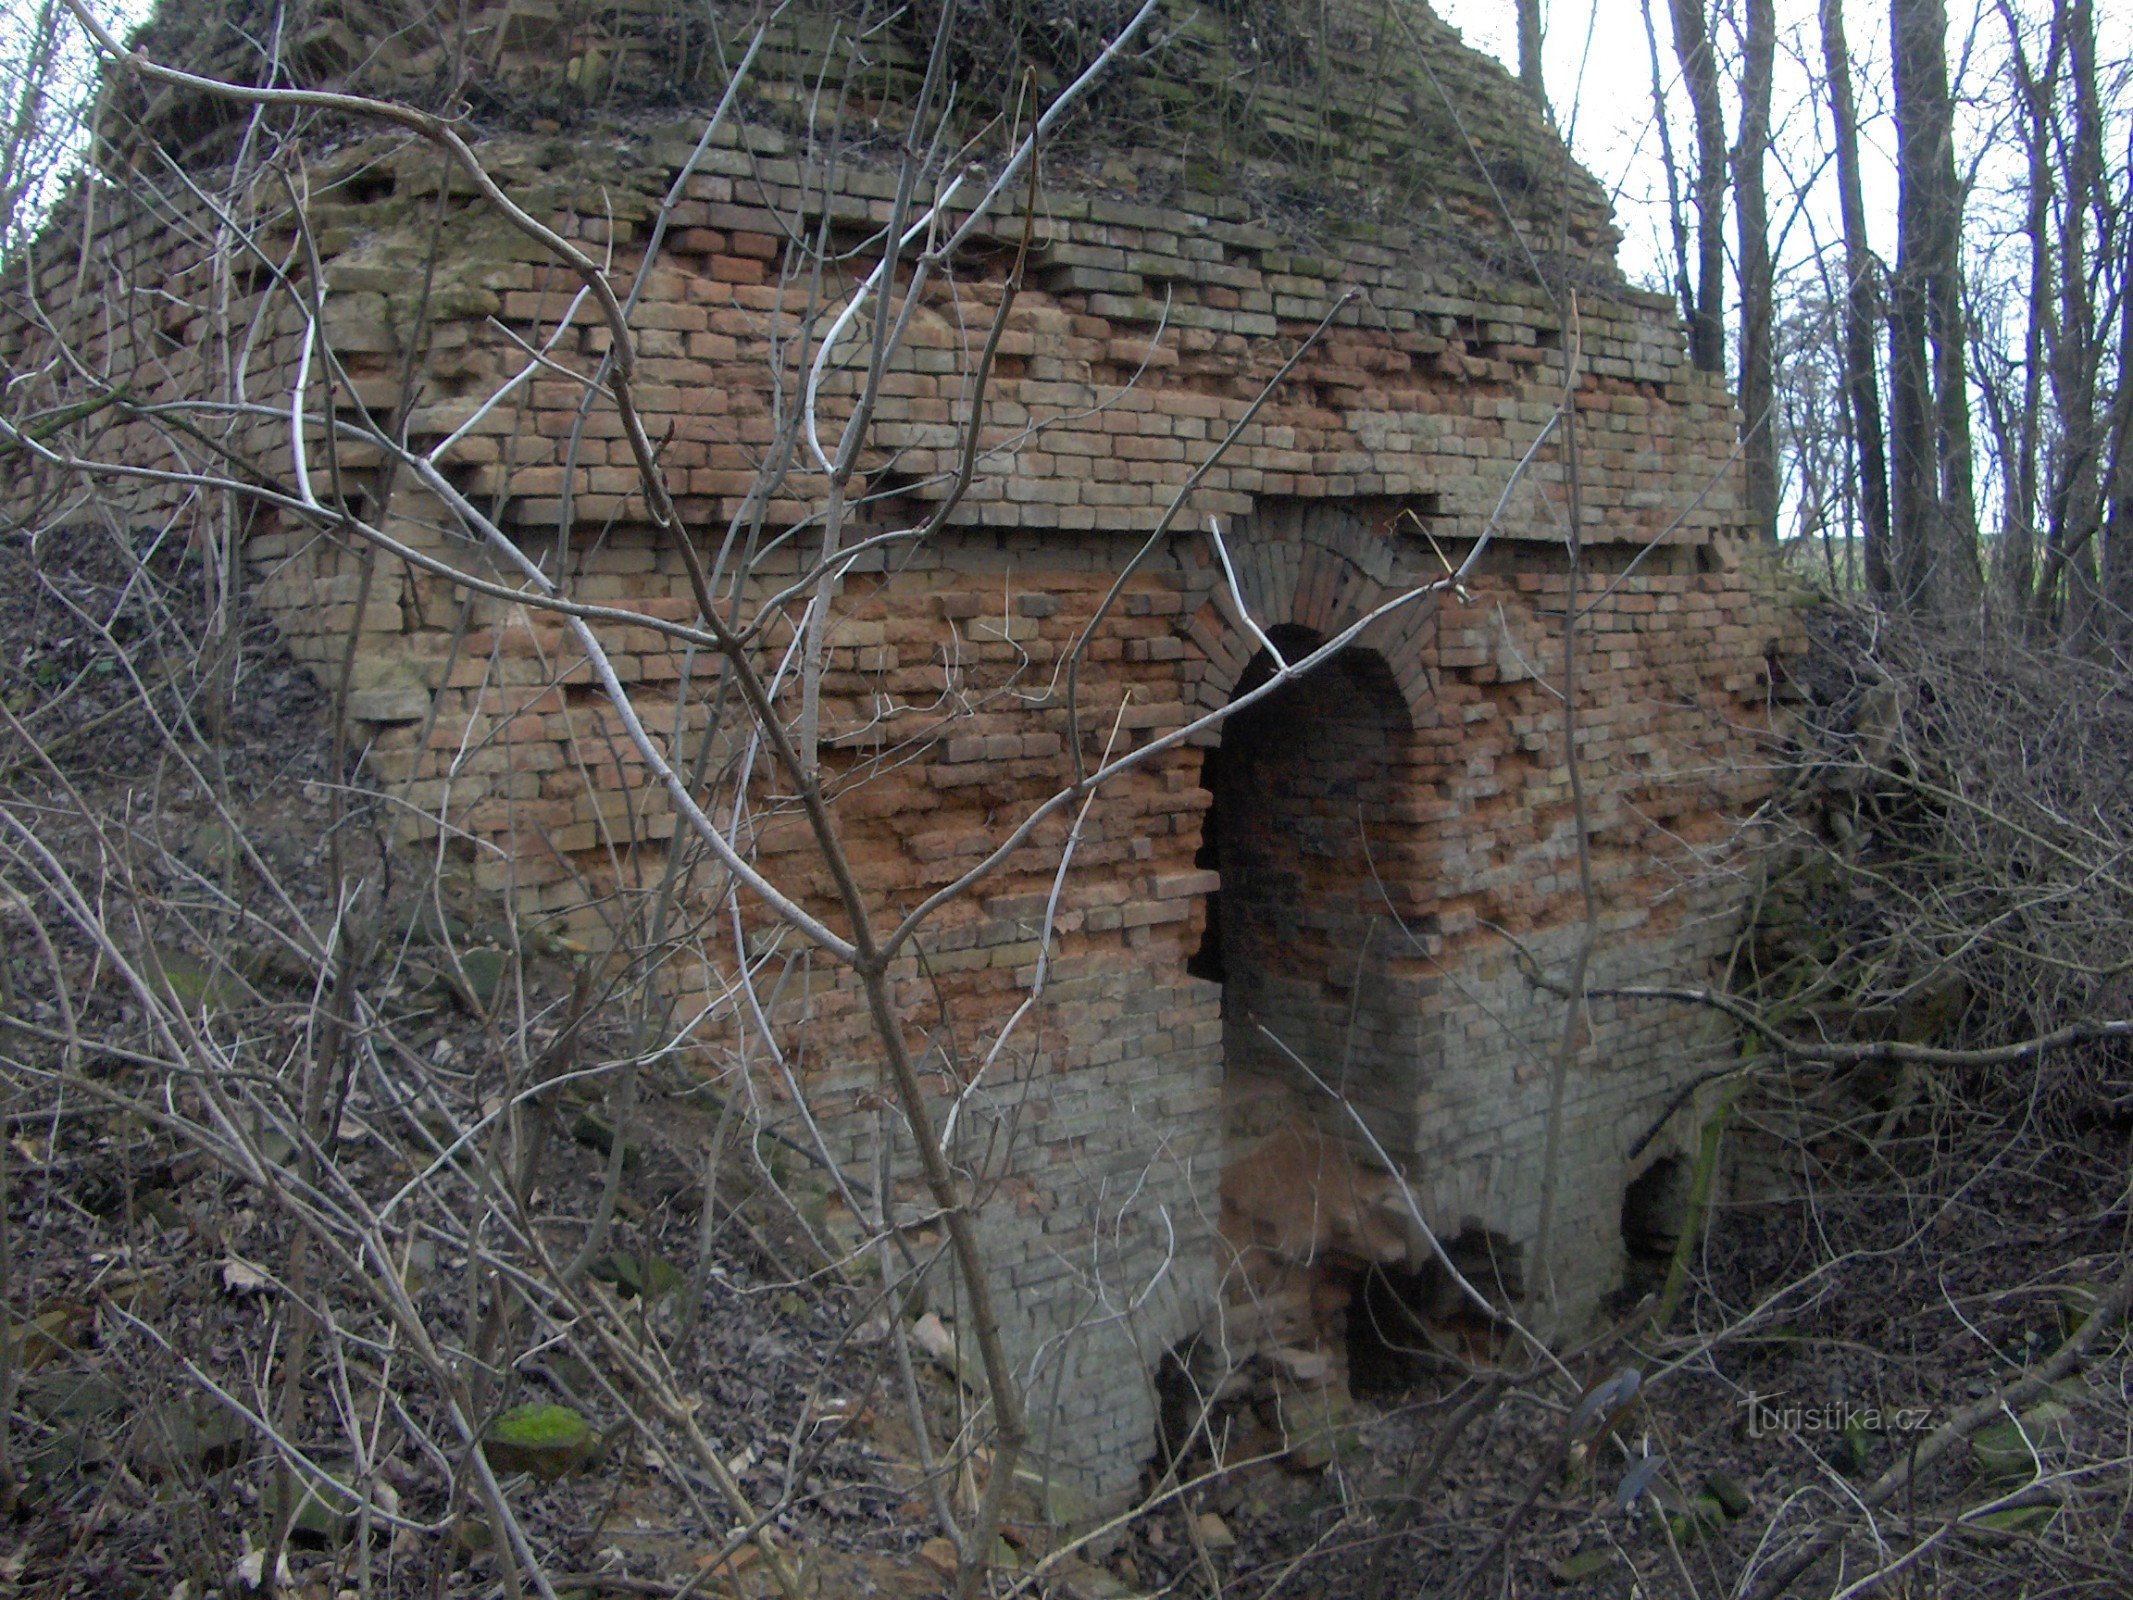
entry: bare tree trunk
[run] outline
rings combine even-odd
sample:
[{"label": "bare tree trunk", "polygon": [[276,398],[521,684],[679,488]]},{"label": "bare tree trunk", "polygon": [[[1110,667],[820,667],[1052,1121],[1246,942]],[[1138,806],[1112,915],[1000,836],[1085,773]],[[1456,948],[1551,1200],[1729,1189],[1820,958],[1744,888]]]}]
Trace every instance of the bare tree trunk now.
[{"label": "bare tree trunk", "polygon": [[1769,141],[1776,26],[1774,0],[1744,0],[1739,134],[1733,155],[1733,182],[1741,309],[1739,387],[1748,514],[1752,527],[1767,540],[1776,540],[1779,505],[1779,486],[1775,423],[1775,385],[1772,337],[1774,278],[1770,246],[1764,166]]},{"label": "bare tree trunk", "polygon": [[1542,32],[1539,0],[1515,0],[1518,50],[1518,75],[1521,86],[1545,113],[1547,107],[1542,56]]},{"label": "bare tree trunk", "polygon": [[[2115,618],[2108,631],[2124,634],[2123,608],[2133,595],[2133,562],[2122,545],[2092,549],[2103,528],[2122,435],[2123,391],[2107,406],[2100,394],[2112,318],[2109,281],[2123,279],[2123,219],[2105,175],[2093,8],[2089,0],[2062,0],[2052,11],[2050,56],[2042,73],[2032,77],[2016,41],[2016,69],[2034,106],[2030,121],[2030,226],[2044,237],[2033,249],[2026,353],[2033,394],[2048,377],[2051,415],[2034,403],[2039,434],[2050,439],[2048,482],[2032,490],[2042,509],[2044,556],[2030,595],[2030,627],[2038,635],[2054,629],[2095,644],[2099,609]],[[2103,570],[2100,592],[2087,582],[2099,562]],[[2053,193],[2052,179],[2063,163],[2063,181]]]},{"label": "bare tree trunk", "polygon": [[63,142],[53,126],[73,108],[60,108],[56,119],[52,102],[57,61],[60,10],[56,0],[44,0],[26,29],[18,19],[19,62],[6,63],[18,73],[9,124],[0,136],[0,249],[10,249],[31,226],[32,200]]},{"label": "bare tree trunk", "polygon": [[1691,102],[1696,144],[1694,195],[1697,218],[1697,277],[1690,319],[1690,352],[1693,366],[1710,373],[1724,372],[1725,194],[1727,183],[1727,156],[1716,59],[1703,0],[1670,0],[1675,47]]},{"label": "bare tree trunk", "polygon": [[[1940,465],[1940,524],[1947,538],[1942,566],[1950,605],[1972,605],[1979,595],[1980,584],[1967,353],[1967,324],[1960,253],[1962,203],[1953,161],[1952,137],[1938,141],[1940,171],[1934,187],[1933,251],[1935,268],[1930,277],[1927,310],[1933,353],[1936,416]],[[1944,93],[1940,103],[1944,111],[1949,103]]]},{"label": "bare tree trunk", "polygon": [[1892,277],[1889,296],[1890,358],[1891,532],[1889,557],[1891,597],[1905,605],[1923,604],[1938,534],[1937,467],[1930,413],[1930,373],[1927,365],[1924,297],[1915,271],[1906,271],[1901,263]]},{"label": "bare tree trunk", "polygon": [[2042,620],[2049,603],[2036,583],[2042,393],[2044,373],[2043,338],[2051,316],[2052,276],[2057,254],[2052,237],[2052,204],[2056,186],[2051,155],[2054,92],[2061,52],[2059,30],[2055,27],[2042,75],[2032,69],[2019,18],[2009,3],[2000,7],[2008,29],[2011,64],[2022,103],[2020,127],[2027,161],[2025,227],[2030,256],[2018,401],[1993,400],[1996,439],[2002,460],[2002,519],[1998,578],[2013,603],[2035,622]]},{"label": "bare tree trunk", "polygon": [[[2121,256],[2116,367],[2120,380],[2112,400],[2106,468],[2103,477],[2104,522],[2103,533],[2107,569],[2116,575],[2133,569],[2133,385],[2124,380],[2133,369],[2133,283]],[[2126,597],[2115,585],[2111,596],[2123,606]],[[2128,171],[2133,173],[2133,148],[2128,151]]]},{"label": "bare tree trunk", "polygon": [[1667,191],[1669,228],[1674,251],[1674,281],[1684,323],[1694,322],[1695,292],[1690,263],[1688,230],[1682,204],[1679,166],[1674,147],[1664,81],[1650,0],[1640,0],[1640,9],[1647,42],[1654,123],[1657,131]]},{"label": "bare tree trunk", "polygon": [[1945,55],[1946,17],[1942,0],[1891,0],[1896,97],[1899,251],[1892,298],[1894,568],[1898,598],[1917,609],[1952,614],[1973,602],[1979,592],[1959,256],[1961,205],[1953,158],[1953,124]]},{"label": "bare tree trunk", "polygon": [[1868,243],[1860,168],[1858,124],[1848,45],[1843,25],[1842,0],[1822,0],[1821,15],[1822,42],[1835,141],[1846,276],[1842,362],[1850,423],[1857,460],[1865,578],[1869,593],[1885,598],[1891,591],[1888,469],[1874,331],[1881,317],[1878,268]]},{"label": "bare tree trunk", "polygon": [[[2108,312],[2099,326],[2089,234],[2093,226],[2097,262],[2108,259],[2114,228],[2111,203],[2104,193],[2101,118],[2097,78],[2095,23],[2092,0],[2058,0],[2053,13],[2054,32],[2063,34],[2071,127],[2061,132],[2067,167],[2059,230],[2062,261],[2057,277],[2060,302],[2051,340],[2050,379],[2063,438],[2048,511],[2053,538],[2073,550],[2093,542],[2102,518],[2100,471],[2105,450],[2105,425],[2098,394],[2103,356],[2109,341]],[[2124,571],[2123,551],[2100,550],[2102,597],[2122,605],[2133,584],[2133,575]],[[2095,617],[2093,605],[2081,620],[2087,643],[2100,630],[2123,636],[2124,624]]]}]

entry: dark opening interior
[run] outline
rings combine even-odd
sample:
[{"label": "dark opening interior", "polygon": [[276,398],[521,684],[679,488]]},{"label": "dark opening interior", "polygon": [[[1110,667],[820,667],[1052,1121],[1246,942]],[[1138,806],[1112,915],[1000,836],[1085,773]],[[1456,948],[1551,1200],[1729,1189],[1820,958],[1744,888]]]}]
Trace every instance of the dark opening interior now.
[{"label": "dark opening interior", "polygon": [[[1211,794],[1194,863],[1221,873],[1221,887],[1208,898],[1205,928],[1186,965],[1190,975],[1225,985],[1224,1016],[1236,1036],[1225,1043],[1231,1068],[1279,1070],[1279,1055],[1257,1033],[1261,1023],[1324,1071],[1362,1063],[1368,1039],[1391,1037],[1381,1018],[1358,1017],[1354,1001],[1366,964],[1387,954],[1372,947],[1371,926],[1381,909],[1369,852],[1391,842],[1392,772],[1404,746],[1405,706],[1381,658],[1353,648],[1234,714],[1205,758],[1200,783]],[[1309,630],[1284,625],[1269,635],[1284,658],[1295,661],[1319,642]],[[1265,685],[1275,669],[1264,651],[1249,664],[1235,691],[1243,696]]]},{"label": "dark opening interior", "polygon": [[1633,1299],[1659,1286],[1676,1251],[1687,1208],[1690,1173],[1678,1155],[1661,1156],[1626,1186],[1621,1205],[1620,1226],[1626,1261],[1624,1292]]},{"label": "dark opening interior", "polygon": [[1195,1333],[1165,1353],[1157,1367],[1155,1385],[1158,1408],[1157,1466],[1165,1472],[1211,1454],[1214,1404],[1221,1384],[1210,1381],[1203,1371],[1208,1353],[1202,1335]]},{"label": "dark opening interior", "polygon": [[[1284,705],[1302,693],[1303,684],[1290,684],[1258,704],[1238,713],[1222,726],[1220,743],[1205,753],[1200,785],[1209,792],[1211,804],[1203,817],[1201,839],[1194,858],[1195,868],[1220,870],[1223,866],[1222,826],[1225,809],[1239,806],[1235,779],[1249,768],[1271,725],[1279,723]],[[1187,962],[1189,975],[1218,983],[1226,981],[1223,935],[1222,895],[1219,889],[1210,894],[1201,944]],[[1267,634],[1286,659],[1308,652],[1317,642],[1315,634],[1293,625],[1281,625]],[[1243,696],[1265,684],[1275,670],[1273,659],[1262,650],[1249,662],[1232,695]]]},{"label": "dark opening interior", "polygon": [[[1220,868],[1221,783],[1219,769],[1222,748],[1218,746],[1206,752],[1201,781],[1213,798],[1203,818],[1201,840],[1194,857],[1194,867],[1204,870]],[[1205,923],[1199,946],[1186,961],[1189,976],[1217,983],[1225,982],[1226,972],[1222,949],[1222,896],[1219,888],[1207,896]]]},{"label": "dark opening interior", "polygon": [[1445,1252],[1459,1272],[1491,1303],[1489,1311],[1477,1306],[1440,1262],[1432,1259],[1416,1269],[1376,1264],[1361,1270],[1349,1306],[1346,1344],[1351,1392],[1363,1397],[1397,1395],[1429,1373],[1454,1362],[1464,1365],[1489,1356],[1501,1329],[1501,1314],[1523,1294],[1518,1248],[1500,1235],[1470,1222],[1457,1236],[1444,1242]]}]

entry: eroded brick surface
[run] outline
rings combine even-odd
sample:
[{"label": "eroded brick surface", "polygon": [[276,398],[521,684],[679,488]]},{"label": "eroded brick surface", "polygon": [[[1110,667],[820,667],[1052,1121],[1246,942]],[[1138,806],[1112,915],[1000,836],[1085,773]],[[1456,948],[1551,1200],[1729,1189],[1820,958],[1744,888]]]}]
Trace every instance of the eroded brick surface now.
[{"label": "eroded brick surface", "polygon": [[[1160,1352],[1217,1323],[1234,1354],[1335,1335],[1301,1262],[1279,1251],[1256,1308],[1237,1254],[1216,1247],[1223,1160],[1309,1126],[1365,1156],[1351,1123],[1288,1054],[1348,1096],[1404,1170],[1433,1228],[1532,1242],[1561,1006],[1518,967],[1564,971],[1585,919],[1563,719],[1566,465],[1560,439],[1529,449],[1559,403],[1566,345],[1580,349],[1579,747],[1599,929],[1595,984],[1703,975],[1733,936],[1741,821],[1765,787],[1754,756],[1787,628],[1770,580],[1741,539],[1728,397],[1688,365],[1666,301],[1605,285],[1580,292],[1575,325],[1539,290],[1445,265],[1398,234],[1319,255],[1237,217],[1057,191],[1036,207],[1028,286],[1007,316],[981,409],[970,382],[1024,224],[1010,213],[923,295],[885,372],[851,540],[918,525],[946,500],[976,411],[974,476],[935,535],[868,549],[835,584],[821,713],[829,787],[858,882],[885,922],[959,876],[1084,764],[1140,749],[1264,677],[1206,530],[1219,517],[1245,605],[1284,650],[1334,635],[1496,537],[1469,583],[1372,623],[1345,657],[1217,736],[1169,751],[1039,825],[1001,869],[939,912],[892,975],[960,1159],[985,1177],[985,1226],[1029,1378],[1043,1458],[1102,1498],[1128,1489],[1155,1436],[1148,1377]],[[35,379],[59,405],[118,375],[138,401],[197,397],[235,349],[265,415],[231,434],[261,473],[293,480],[289,395],[309,339],[305,469],[322,499],[344,494],[409,554],[377,557],[319,518],[263,506],[247,518],[245,553],[290,648],[328,677],[355,635],[350,706],[410,844],[434,844],[473,887],[594,943],[642,909],[665,869],[677,821],[557,617],[456,584],[424,560],[516,582],[406,470],[384,487],[373,448],[326,438],[324,412],[393,414],[410,373],[408,437],[452,482],[583,602],[673,622],[696,616],[680,550],[649,532],[636,471],[613,411],[547,368],[475,416],[526,355],[591,373],[608,344],[567,272],[464,195],[439,200],[436,156],[378,140],[347,147],[315,173],[322,282],[290,294],[246,276],[225,317],[208,276],[213,228],[113,200],[37,258],[34,283],[84,362]],[[771,673],[800,619],[824,483],[779,427],[863,254],[814,281],[800,239],[856,248],[890,213],[886,178],[726,142],[692,176],[634,310],[636,394],[680,515],[709,562],[754,550],[739,610],[762,616],[757,663]],[[1573,1040],[1553,1274],[1564,1306],[1589,1307],[1617,1276],[1627,1148],[1724,1042],[1673,1012],[1594,1001]],[[739,913],[791,1066],[839,1160],[908,1180],[908,1136],[893,1134],[857,988],[747,904]],[[499,135],[482,152],[545,223],[601,252],[626,286],[679,153],[635,150],[595,184],[601,157]],[[703,736],[710,658],[626,618],[598,629],[639,717],[687,759]],[[738,1058],[737,964],[710,873],[688,895],[696,931],[665,975],[709,1062]],[[737,833],[778,885],[835,923],[828,876],[804,826],[765,776]],[[95,447],[145,466],[176,465],[170,437],[114,412]],[[871,352],[843,342],[820,390],[832,448]],[[1044,995],[986,1061],[1035,980],[1046,907],[1071,828],[1075,860],[1058,896]],[[104,494],[141,518],[214,509],[153,484],[108,482]],[[269,258],[302,255],[261,185]],[[1329,327],[1256,413],[1262,384],[1330,314]],[[1100,627],[1097,605],[1166,518]],[[730,727],[712,738],[713,770],[743,753]],[[9,349],[41,347],[15,306]]]}]

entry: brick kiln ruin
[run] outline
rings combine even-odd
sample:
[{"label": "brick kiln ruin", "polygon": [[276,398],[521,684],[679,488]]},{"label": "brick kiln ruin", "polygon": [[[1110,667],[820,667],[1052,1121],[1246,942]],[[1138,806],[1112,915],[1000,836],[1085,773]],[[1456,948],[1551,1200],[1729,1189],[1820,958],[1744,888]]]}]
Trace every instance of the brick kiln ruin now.
[{"label": "brick kiln ruin", "polygon": [[[1514,1296],[1540,1225],[1552,1062],[1564,1045],[1564,1003],[1522,972],[1518,952],[1561,975],[1585,927],[1562,695],[1568,470],[1558,435],[1514,473],[1556,408],[1576,344],[1582,558],[1578,745],[1598,914],[1593,984],[1705,975],[1737,927],[1736,831],[1753,802],[1782,612],[1739,524],[1729,396],[1688,364],[1672,306],[1616,277],[1605,202],[1507,80],[1412,0],[1346,1],[1290,61],[1222,17],[1173,8],[1154,51],[1096,100],[1102,155],[1061,156],[1033,207],[1029,278],[999,340],[972,483],[932,539],[869,548],[840,571],[820,717],[837,810],[866,894],[898,913],[955,877],[1073,772],[1060,663],[1142,541],[1167,526],[1089,642],[1078,688],[1084,756],[1146,744],[1264,679],[1270,658],[1230,603],[1206,521],[1221,518],[1242,594],[1277,648],[1308,647],[1460,560],[1493,521],[1496,540],[1464,589],[1389,615],[1326,667],[1098,793],[1059,902],[1046,986],[958,1132],[992,1186],[984,1223],[1050,1472],[1100,1499],[1126,1491],[1154,1444],[1159,1360],[1194,1337],[1332,1395],[1389,1287],[1426,1313],[1434,1268],[1388,1177],[1292,1052],[1354,1104],[1453,1253],[1494,1293]],[[120,378],[135,401],[195,394],[228,350],[270,407],[309,371],[313,406],[391,413],[411,372],[410,437],[452,481],[589,603],[677,622],[696,616],[679,553],[651,533],[620,427],[559,369],[591,370],[604,346],[567,270],[505,226],[419,142],[341,124],[306,147],[309,239],[295,234],[279,174],[248,188],[264,254],[231,274],[227,324],[214,323],[212,220],[196,204],[142,205],[129,190],[78,198],[49,236],[31,280],[83,356],[45,378],[59,404]],[[257,505],[244,551],[288,647],[330,680],[354,636],[352,701],[374,781],[520,914],[597,940],[666,862],[676,819],[554,615],[474,593],[410,559],[369,562],[329,522]],[[813,559],[822,480],[799,461],[771,462],[802,336],[822,333],[888,217],[897,178],[869,152],[916,81],[921,43],[872,34],[855,67],[828,15],[786,13],[765,41],[753,94],[701,155],[629,316],[640,342],[638,393],[682,517],[705,541],[757,540],[744,612],[792,583]],[[475,146],[514,198],[632,281],[655,209],[701,131],[716,59],[658,7],[507,0],[440,29],[413,8],[310,6],[287,31],[289,78],[434,97],[447,57],[494,124]],[[1561,1116],[1551,1277],[1567,1317],[1621,1281],[1625,1191],[1691,1127],[1628,1153],[1728,1041],[1680,1014],[1595,1000],[1579,1025]],[[979,351],[1025,224],[1017,201],[924,294],[886,368],[859,532],[912,527],[949,493]],[[943,1094],[1030,991],[1065,818],[933,922],[895,974]],[[854,985],[797,959],[777,997],[799,1078],[840,1160],[873,1171],[877,1056]],[[341,490],[420,557],[481,568],[444,502],[350,447]],[[703,699],[673,711],[696,660],[654,628],[603,626],[619,677],[661,737],[701,730]],[[242,7],[171,4],[144,42],[179,63],[258,80]],[[133,87],[135,126],[225,177],[241,107]],[[818,907],[829,888],[793,819],[767,810],[742,828],[772,878]],[[725,959],[713,939],[669,976],[711,1050],[729,1032]],[[321,260],[318,331],[351,380],[329,388],[304,303],[268,267]],[[840,60],[853,145],[811,137],[805,100]],[[287,425],[243,422],[243,446],[272,478],[291,473]],[[102,448],[168,466],[168,437],[116,414]],[[824,390],[841,419],[868,346],[855,339]],[[532,348],[553,365],[476,417]],[[1331,324],[1254,415],[1253,397],[1327,316]],[[1235,440],[1167,523],[1174,498],[1234,429]]]}]

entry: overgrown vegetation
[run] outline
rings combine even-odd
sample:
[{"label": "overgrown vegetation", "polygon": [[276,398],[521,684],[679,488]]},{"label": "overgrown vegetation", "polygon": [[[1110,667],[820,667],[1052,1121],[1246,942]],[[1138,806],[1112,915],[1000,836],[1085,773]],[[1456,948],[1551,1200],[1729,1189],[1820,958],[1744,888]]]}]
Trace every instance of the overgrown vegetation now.
[{"label": "overgrown vegetation", "polygon": [[[755,1545],[705,1549],[703,1499],[726,1488],[760,1501],[778,1565],[806,1550],[809,1584],[839,1588],[915,1549],[926,1534],[896,1509],[917,1491],[876,1298],[854,1291],[821,1224],[824,1186],[803,1152],[749,1138],[749,1121],[678,1065],[648,1067],[624,1097],[604,1089],[635,1036],[623,971],[527,932],[500,901],[387,848],[388,802],[333,743],[331,704],[245,609],[228,678],[202,668],[202,567],[182,550],[91,523],[12,536],[0,554],[6,765],[0,783],[5,1232],[0,1251],[8,1318],[0,1365],[9,1578],[36,1595],[203,1595],[266,1580],[285,1562],[324,1592],[433,1593],[503,1539],[527,1540],[553,1584],[575,1568],[746,1568]],[[464,1502],[455,1485],[479,1464],[531,1489],[504,1519]],[[224,682],[234,692],[213,738],[202,701]],[[743,1454],[706,1455],[705,1433],[759,1441]]]},{"label": "overgrown vegetation", "polygon": [[[1023,1375],[1001,1354],[992,1305],[1008,1292],[976,1224],[1007,1193],[935,1124],[890,963],[923,920],[872,922],[825,795],[822,628],[881,364],[868,357],[824,436],[811,390],[776,370],[773,460],[821,451],[820,555],[761,582],[695,565],[685,632],[725,743],[641,740],[647,781],[710,800],[677,831],[715,894],[651,884],[601,949],[519,914],[450,848],[396,848],[398,809],[354,747],[350,670],[301,670],[257,621],[239,565],[247,496],[373,556],[392,535],[338,472],[422,475],[405,381],[312,425],[299,381],[287,432],[319,443],[336,476],[272,473],[215,419],[289,416],[230,381],[174,421],[110,387],[85,411],[7,407],[3,464],[17,486],[0,559],[0,1488],[9,1518],[0,1578],[24,1595],[492,1595],[911,1592],[1457,1595],[1542,1590],[1660,1595],[2123,1593],[2128,1191],[2133,703],[2090,630],[2077,654],[1869,608],[1818,613],[1763,830],[1765,876],[1730,970],[1709,988],[1611,992],[1637,1005],[1726,1012],[1742,1050],[1671,1111],[1697,1124],[1696,1154],[1638,1191],[1639,1282],[1598,1326],[1550,1343],[1466,1285],[1442,1244],[1442,1288],[1472,1337],[1393,1351],[1385,1400],[1306,1433],[1276,1399],[1206,1388],[1251,1425],[1212,1439],[1191,1403],[1133,1512],[1080,1538],[1026,1472]],[[756,989],[769,922],[864,995],[883,1065],[875,1171],[831,1162]],[[493,210],[607,318],[598,370],[564,375],[630,453],[613,457],[659,534],[696,553],[629,396],[638,339],[604,263],[498,195]],[[521,559],[504,598],[569,627],[588,671],[609,661],[606,627],[432,472],[463,547]],[[158,524],[122,511],[102,428],[122,417],[183,441],[182,508]],[[728,836],[762,797],[842,895],[834,928],[782,895]],[[1065,74],[1107,49],[1042,12],[996,19],[926,55],[935,104],[953,57],[1014,60],[1035,27]],[[870,284],[911,282],[952,254],[945,215],[921,258],[897,242],[927,206],[906,187],[848,304],[893,326]],[[661,973],[730,940],[732,1036],[699,1038]],[[333,105],[428,138],[471,187],[490,175],[456,132],[391,104]],[[1076,783],[1045,804],[1064,819],[1128,759],[1076,739]],[[296,247],[257,271],[292,307],[316,307]],[[240,149],[272,101],[229,83]],[[1535,969],[1572,1022],[1593,988]],[[1339,651],[1337,639],[1280,660],[1273,687]],[[1576,339],[1549,429],[1575,421]],[[772,631],[794,654],[768,675],[752,638]],[[736,881],[776,914],[744,928]],[[990,305],[1005,330],[1022,255]],[[1287,121],[1300,147],[1347,131]],[[939,155],[906,132],[907,176]],[[470,555],[455,583],[502,588]],[[264,233],[220,241],[222,272]],[[1579,697],[1573,616],[1562,697]]]}]

